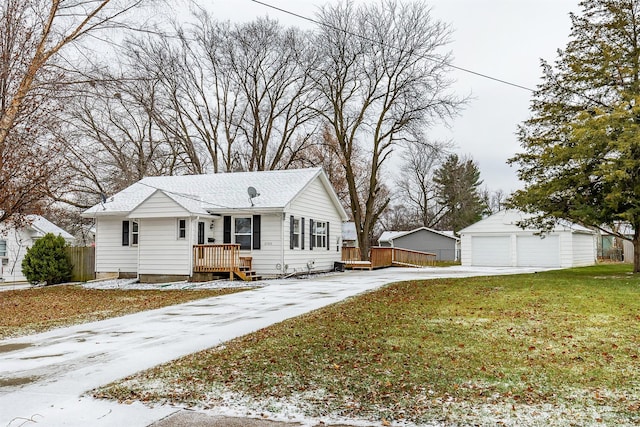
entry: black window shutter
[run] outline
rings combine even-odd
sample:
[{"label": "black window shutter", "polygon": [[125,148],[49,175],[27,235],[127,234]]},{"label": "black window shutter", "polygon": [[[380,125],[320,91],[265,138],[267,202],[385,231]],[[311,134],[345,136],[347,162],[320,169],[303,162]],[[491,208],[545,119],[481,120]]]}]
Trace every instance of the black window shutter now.
[{"label": "black window shutter", "polygon": [[331,249],[330,248],[330,223],[328,222],[326,222],[326,242],[327,250]]},{"label": "black window shutter", "polygon": [[205,223],[203,222],[198,222],[198,244],[201,245],[205,243]]},{"label": "black window shutter", "polygon": [[301,249],[304,249],[305,247],[305,218],[301,218],[300,236],[301,242]]},{"label": "black window shutter", "polygon": [[230,244],[231,242],[231,216],[224,216],[223,219],[223,243],[226,244]]},{"label": "black window shutter", "polygon": [[294,217],[292,214],[290,217],[290,249],[293,250],[294,248]]},{"label": "black window shutter", "polygon": [[123,221],[122,224],[122,246],[129,246],[129,241],[130,231],[129,226],[130,228],[130,222],[128,221]]},{"label": "black window shutter", "polygon": [[253,244],[252,248],[258,250],[261,248],[260,240],[261,238],[261,216],[259,215],[253,215]]},{"label": "black window shutter", "polygon": [[309,231],[310,241],[309,246],[310,250],[313,250],[314,245],[314,241],[313,230],[314,223],[313,219],[310,219],[309,222],[310,226],[309,227]]}]

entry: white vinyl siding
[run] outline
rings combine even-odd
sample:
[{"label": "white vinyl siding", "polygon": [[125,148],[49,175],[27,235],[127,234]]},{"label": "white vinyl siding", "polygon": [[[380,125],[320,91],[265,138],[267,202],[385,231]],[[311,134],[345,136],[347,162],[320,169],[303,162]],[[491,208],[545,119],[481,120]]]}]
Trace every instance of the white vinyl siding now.
[{"label": "white vinyl siding", "polygon": [[596,243],[594,235],[579,233],[575,233],[571,236],[573,237],[572,252],[572,266],[585,266],[594,264],[596,261],[596,255],[597,251],[596,247]]},{"label": "white vinyl siding", "polygon": [[281,274],[282,272],[277,269],[277,265],[282,263],[282,257],[283,243],[285,250],[289,251],[289,247],[288,234],[283,234],[283,223],[288,222],[283,220],[279,212],[274,214],[265,214],[261,215],[261,226],[260,249],[250,250],[241,252],[243,255],[252,257],[252,262],[253,270],[264,276]]},{"label": "white vinyl siding", "polygon": [[511,266],[511,240],[509,236],[473,236],[471,239],[472,261],[472,265],[477,266]]},{"label": "white vinyl siding", "polygon": [[[241,256],[252,257],[252,269],[262,276],[273,276],[283,273],[277,269],[277,265],[282,263],[282,251],[283,237],[287,251],[289,246],[288,234],[283,236],[283,224],[282,213],[278,212],[272,213],[261,213],[256,209],[255,214],[260,216],[261,225],[260,240],[260,249],[249,249],[241,251]],[[236,215],[232,213],[221,213],[221,217],[215,219],[213,229],[211,236],[215,239],[215,244],[222,244],[224,240],[224,216],[231,216],[231,229],[232,243],[235,237],[235,218],[248,218],[247,212]],[[253,212],[250,216],[253,222]]]},{"label": "white vinyl siding", "polygon": [[189,215],[185,209],[165,194],[159,191],[156,191],[128,215],[129,218],[151,218],[184,217]]},{"label": "white vinyl siding", "polygon": [[548,235],[543,238],[536,235],[530,236],[517,236],[517,265],[523,267],[539,266],[540,267],[560,267],[560,240],[558,235]]},{"label": "white vinyl siding", "polygon": [[96,219],[96,273],[116,273],[120,272],[137,273],[137,258],[138,248],[131,246],[122,246],[122,217],[114,218],[101,217]]},{"label": "white vinyl siding", "polygon": [[[536,235],[537,229],[522,229],[517,223],[526,218],[526,214],[512,210],[507,210],[496,213],[466,228],[461,231],[461,252],[463,265],[513,266],[530,267],[569,267],[594,264],[596,259],[595,234],[589,230],[576,224],[562,223],[557,225],[553,231],[549,233],[542,239]],[[496,244],[495,238],[509,239],[510,262],[506,262],[505,257],[504,248]],[[490,262],[486,259],[493,256],[497,261]],[[505,262],[498,263],[499,258]]]},{"label": "white vinyl siding", "polygon": [[[342,219],[339,212],[330,197],[320,179],[316,178],[293,200],[286,212],[286,221],[282,221],[284,228],[284,234],[286,246],[284,264],[288,265],[288,272],[306,272],[309,265],[313,271],[323,271],[332,269],[335,261],[341,261],[341,253],[338,249],[341,244],[340,240],[342,225]],[[310,249],[310,220],[317,222],[326,222],[329,226],[329,235],[326,243],[327,247]],[[304,219],[304,227],[301,220],[301,239],[304,239],[304,249],[297,248],[293,250],[289,250],[290,215],[297,219]]]},{"label": "white vinyl siding", "polygon": [[28,233],[24,229],[16,230],[12,228],[5,231],[4,239],[5,243],[5,249],[6,265],[3,265],[2,261],[0,261],[0,269],[2,273],[0,277],[9,282],[20,281],[25,281],[26,279],[22,273],[21,264],[28,247],[32,246],[33,242]]},{"label": "white vinyl siding", "polygon": [[140,220],[140,238],[138,247],[139,253],[139,274],[190,275],[190,261],[191,245],[188,239],[176,239],[176,218],[159,218],[157,219],[146,219]]}]

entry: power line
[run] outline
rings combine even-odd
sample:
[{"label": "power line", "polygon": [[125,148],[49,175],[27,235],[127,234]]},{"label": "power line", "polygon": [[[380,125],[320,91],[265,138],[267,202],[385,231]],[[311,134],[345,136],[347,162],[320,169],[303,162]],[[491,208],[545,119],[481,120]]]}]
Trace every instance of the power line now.
[{"label": "power line", "polygon": [[[377,43],[385,47],[397,49],[396,47],[384,44],[384,43],[350,31],[311,18],[267,3],[259,0],[249,0],[253,2],[272,9],[318,25],[326,27],[336,31],[340,31],[348,35],[356,37],[371,42]],[[474,75],[500,83],[504,84],[531,92],[535,92],[535,90],[531,88],[515,83],[466,68],[458,66],[452,64],[448,64],[449,67],[466,73]],[[418,55],[425,59],[435,61],[441,59],[428,55]]]}]

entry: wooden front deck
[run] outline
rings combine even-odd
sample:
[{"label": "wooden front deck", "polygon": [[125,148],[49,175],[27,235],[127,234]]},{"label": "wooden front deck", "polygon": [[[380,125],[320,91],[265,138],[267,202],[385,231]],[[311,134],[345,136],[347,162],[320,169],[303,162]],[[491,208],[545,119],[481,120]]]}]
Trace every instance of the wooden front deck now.
[{"label": "wooden front deck", "polygon": [[233,280],[234,276],[246,281],[260,280],[261,277],[256,275],[252,268],[252,257],[240,256],[240,244],[220,244],[218,245],[194,245],[193,250],[193,258],[194,262],[193,269],[193,273],[228,273],[231,280]]},{"label": "wooden front deck", "polygon": [[361,254],[359,248],[350,248],[344,247],[342,250],[342,262],[344,262],[346,268],[353,269],[372,269],[396,266],[421,267],[424,266],[435,266],[436,254],[389,247],[371,247],[370,252],[369,261],[361,261]]}]

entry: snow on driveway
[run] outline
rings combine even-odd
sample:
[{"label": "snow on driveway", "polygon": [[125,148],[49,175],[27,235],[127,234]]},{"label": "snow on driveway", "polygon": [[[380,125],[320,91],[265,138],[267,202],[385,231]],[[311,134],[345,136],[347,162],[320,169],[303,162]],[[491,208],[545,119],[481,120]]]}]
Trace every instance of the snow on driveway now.
[{"label": "snow on driveway", "polygon": [[228,340],[393,282],[406,280],[505,274],[533,272],[541,269],[448,267],[444,268],[394,268],[372,271],[351,271],[302,279],[284,279],[265,281],[266,286],[244,292],[194,301],[187,303],[96,322],[92,322],[33,335],[0,341],[0,426],[30,425],[32,421],[45,425],[66,426],[111,426],[116,425],[145,426],[175,411],[169,406],[150,408],[138,403],[127,405],[81,397],[85,392],[134,373],[197,351],[216,346]]}]

